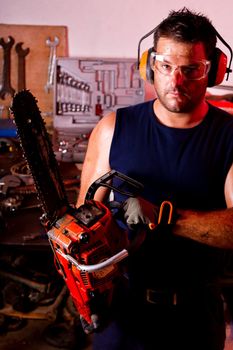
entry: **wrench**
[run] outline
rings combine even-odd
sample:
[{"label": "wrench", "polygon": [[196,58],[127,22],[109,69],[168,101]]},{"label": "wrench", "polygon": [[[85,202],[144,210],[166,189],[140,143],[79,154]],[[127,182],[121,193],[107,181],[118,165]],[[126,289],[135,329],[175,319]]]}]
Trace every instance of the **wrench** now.
[{"label": "wrench", "polygon": [[50,52],[48,68],[48,75],[47,82],[45,86],[45,90],[48,94],[51,89],[52,89],[54,81],[54,75],[56,60],[56,47],[57,47],[59,43],[59,39],[56,35],[53,42],[50,38],[47,38],[46,40],[46,44],[49,48],[50,46]]},{"label": "wrench", "polygon": [[25,49],[22,48],[23,42],[16,43],[15,50],[18,56],[18,91],[20,91],[26,88],[25,69],[25,57],[29,54],[30,50],[29,48]]},{"label": "wrench", "polygon": [[14,44],[15,40],[14,41],[13,37],[9,36],[7,42],[5,42],[3,38],[0,38],[0,44],[3,48],[4,51],[3,56],[4,61],[3,62],[3,82],[2,86],[0,90],[0,98],[5,99],[5,97],[7,94],[11,94],[9,95],[13,96],[15,91],[12,87],[10,81],[11,61],[11,57],[10,53],[11,49]]}]

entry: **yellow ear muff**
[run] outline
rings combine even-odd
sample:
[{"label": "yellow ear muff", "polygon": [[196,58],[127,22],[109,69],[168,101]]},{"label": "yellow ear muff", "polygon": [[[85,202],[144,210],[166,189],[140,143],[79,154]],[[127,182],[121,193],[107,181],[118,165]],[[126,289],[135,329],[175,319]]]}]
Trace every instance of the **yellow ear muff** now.
[{"label": "yellow ear muff", "polygon": [[152,84],[153,84],[154,80],[154,73],[150,65],[150,55],[153,50],[154,52],[154,48],[153,47],[144,52],[143,53],[140,60],[139,67],[140,76],[143,80],[148,81]]},{"label": "yellow ear muff", "polygon": [[[210,71],[208,75],[208,87],[211,87],[216,85],[221,84],[227,71],[227,56],[218,48],[216,48],[213,56],[211,59],[211,66]],[[152,69],[151,68],[151,61],[150,63],[151,52],[154,52],[154,48],[152,47],[143,53],[140,60],[139,67],[140,76],[143,80],[147,81],[152,84],[154,83],[154,73]]]},{"label": "yellow ear muff", "polygon": [[148,54],[148,50],[144,52],[143,53],[141,57],[139,67],[140,77],[144,80],[146,81],[147,79],[147,66]]}]

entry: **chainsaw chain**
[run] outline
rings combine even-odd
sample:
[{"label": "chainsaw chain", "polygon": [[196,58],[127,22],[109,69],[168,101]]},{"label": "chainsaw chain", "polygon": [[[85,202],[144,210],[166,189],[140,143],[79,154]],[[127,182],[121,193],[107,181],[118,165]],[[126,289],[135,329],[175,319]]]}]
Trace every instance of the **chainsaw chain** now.
[{"label": "chainsaw chain", "polygon": [[64,186],[59,170],[57,161],[54,154],[51,141],[43,120],[35,98],[29,90],[22,90],[15,95],[13,99],[11,109],[13,113],[16,126],[21,145],[38,193],[39,200],[41,201],[43,210],[46,217],[50,224],[54,223],[57,219],[63,215],[69,205]]}]

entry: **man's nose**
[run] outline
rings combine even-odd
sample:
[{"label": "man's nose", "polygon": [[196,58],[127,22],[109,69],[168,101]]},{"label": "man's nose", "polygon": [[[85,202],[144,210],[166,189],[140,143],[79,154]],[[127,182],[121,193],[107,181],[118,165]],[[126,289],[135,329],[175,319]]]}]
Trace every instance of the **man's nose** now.
[{"label": "man's nose", "polygon": [[184,75],[181,70],[180,67],[176,67],[172,73],[171,75],[172,83],[175,85],[179,85],[183,83],[185,79]]}]

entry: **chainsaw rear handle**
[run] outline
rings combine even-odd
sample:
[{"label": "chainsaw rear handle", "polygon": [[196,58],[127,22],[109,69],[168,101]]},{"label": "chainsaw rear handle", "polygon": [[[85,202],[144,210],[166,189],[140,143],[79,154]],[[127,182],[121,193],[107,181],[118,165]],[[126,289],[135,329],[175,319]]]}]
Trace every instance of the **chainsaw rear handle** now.
[{"label": "chainsaw rear handle", "polygon": [[[88,190],[85,197],[85,201],[93,199],[96,192],[99,187],[105,187],[118,192],[129,197],[134,197],[136,196],[143,190],[144,186],[139,182],[115,170],[112,170],[102,176],[92,183],[88,189]],[[124,181],[131,186],[135,190],[132,192],[126,191],[111,185],[110,180],[114,179],[112,178],[117,178]]]}]

